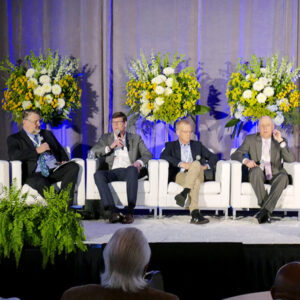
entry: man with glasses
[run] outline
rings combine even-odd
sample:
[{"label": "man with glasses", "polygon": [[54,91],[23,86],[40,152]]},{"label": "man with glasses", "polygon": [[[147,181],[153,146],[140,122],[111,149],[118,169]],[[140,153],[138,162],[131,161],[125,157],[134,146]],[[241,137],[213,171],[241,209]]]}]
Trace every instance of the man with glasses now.
[{"label": "man with glasses", "polygon": [[[62,180],[61,189],[66,189],[70,183],[72,184],[70,192],[70,199],[69,206],[73,205],[74,190],[79,170],[78,166],[74,161],[64,165],[65,162],[69,160],[68,156],[51,131],[41,129],[40,126],[41,119],[39,113],[33,110],[27,110],[23,112],[22,121],[23,126],[22,130],[12,135],[7,138],[9,160],[22,160],[22,183],[27,184],[38,191],[41,196],[44,196],[44,189],[54,183]],[[57,170],[53,171],[58,165],[62,165]]]},{"label": "man with glasses", "polygon": [[[101,158],[100,169],[95,173],[94,178],[102,200],[105,209],[110,211],[111,213],[109,220],[110,223],[120,222],[124,224],[129,224],[134,221],[133,214],[136,203],[138,183],[138,178],[143,177],[147,171],[145,167],[147,163],[152,157],[152,155],[146,147],[142,139],[139,135],[126,132],[127,122],[127,116],[122,112],[115,112],[112,117],[112,128],[113,132],[102,135],[97,144],[91,149],[91,153],[97,157]],[[113,181],[126,181],[127,187],[127,196],[128,204],[125,208],[125,217],[120,213],[116,207],[110,190],[108,184]]]}]

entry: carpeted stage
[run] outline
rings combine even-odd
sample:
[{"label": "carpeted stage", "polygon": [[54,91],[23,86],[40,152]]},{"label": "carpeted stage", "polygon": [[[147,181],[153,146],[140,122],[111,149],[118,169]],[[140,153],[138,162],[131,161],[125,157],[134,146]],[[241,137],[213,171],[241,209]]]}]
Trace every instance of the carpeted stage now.
[{"label": "carpeted stage", "polygon": [[[164,278],[165,290],[176,294],[182,299],[220,299],[240,294],[268,290],[271,286],[278,268],[289,261],[300,260],[300,223],[295,215],[291,214],[283,219],[280,213],[273,219],[271,224],[256,225],[252,217],[239,216],[237,220],[227,219],[209,214],[210,223],[200,226],[189,224],[189,215],[169,216],[158,219],[145,215],[136,217],[134,224],[125,226],[136,226],[142,230],[150,243],[152,251],[150,270],[160,270]],[[15,266],[14,260],[2,260],[0,268],[1,297],[17,296],[23,299],[59,299],[63,291],[71,286],[89,283],[99,283],[99,273],[102,267],[102,253],[103,247],[116,229],[125,225],[117,224],[109,224],[103,219],[93,221],[83,221],[87,239],[88,251],[84,253],[79,252],[71,255],[66,259],[63,254],[57,258],[55,265],[49,265],[44,271],[41,267],[41,257],[37,249],[25,249],[18,270]]]}]

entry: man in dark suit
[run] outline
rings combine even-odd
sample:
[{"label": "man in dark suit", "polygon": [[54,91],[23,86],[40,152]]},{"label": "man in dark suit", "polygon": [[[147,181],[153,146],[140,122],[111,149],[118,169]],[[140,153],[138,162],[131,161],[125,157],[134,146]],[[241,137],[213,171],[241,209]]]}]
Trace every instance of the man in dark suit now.
[{"label": "man in dark suit", "polygon": [[[145,174],[147,162],[152,158],[152,155],[146,147],[143,141],[139,135],[126,132],[127,122],[127,116],[122,112],[115,112],[112,117],[112,126],[113,132],[102,135],[98,142],[91,150],[94,155],[102,159],[102,163],[99,170],[94,175],[95,181],[105,209],[110,211],[111,213],[109,220],[112,223],[120,222],[126,224],[132,223],[134,221],[133,214],[136,203],[138,183],[138,178],[142,177]],[[126,213],[124,217],[116,207],[110,190],[108,184],[113,181],[126,181],[127,187],[127,192],[128,206],[125,207]]]},{"label": "man in dark suit", "polygon": [[[289,182],[287,173],[283,166],[282,161],[287,162],[294,162],[295,158],[288,148],[287,142],[282,136],[280,131],[274,129],[274,124],[272,120],[269,116],[264,116],[259,121],[259,133],[246,136],[245,140],[241,146],[231,155],[231,159],[239,161],[249,168],[249,180],[256,195],[258,200],[258,204],[261,208],[259,212],[256,216],[258,223],[263,223],[270,222],[270,217],[283,190],[285,189]],[[269,195],[264,187],[264,183],[271,183],[271,189]]]},{"label": "man in dark suit", "polygon": [[213,180],[218,159],[218,156],[210,151],[200,142],[191,140],[192,128],[188,121],[182,120],[176,124],[176,132],[179,138],[177,141],[167,143],[160,157],[162,159],[169,161],[169,181],[174,181],[184,187],[183,191],[179,194],[175,196],[176,203],[183,208],[186,199],[189,195],[191,200],[189,208],[192,216],[191,223],[196,224],[202,224],[207,223],[210,221],[203,217],[199,210],[198,203],[198,196],[201,182],[205,180]]},{"label": "man in dark suit", "polygon": [[40,129],[40,116],[38,112],[31,110],[26,110],[23,114],[23,129],[15,134],[10,135],[7,139],[9,160],[22,160],[22,184],[27,184],[38,191],[41,196],[43,196],[44,188],[49,186],[55,182],[62,181],[61,189],[66,189],[71,182],[72,186],[70,192],[70,199],[69,206],[73,205],[74,191],[79,169],[78,165],[73,161],[61,166],[55,172],[54,170],[58,165],[63,164],[70,159],[51,131]]}]

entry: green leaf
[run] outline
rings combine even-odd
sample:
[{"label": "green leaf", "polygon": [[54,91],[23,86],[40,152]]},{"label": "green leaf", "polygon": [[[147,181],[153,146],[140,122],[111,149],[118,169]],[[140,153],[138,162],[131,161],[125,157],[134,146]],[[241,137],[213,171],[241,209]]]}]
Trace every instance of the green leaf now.
[{"label": "green leaf", "polygon": [[239,119],[233,118],[235,119],[231,119],[230,121],[226,123],[225,127],[230,127],[235,126],[241,121]]},{"label": "green leaf", "polygon": [[192,114],[197,115],[201,115],[209,112],[211,109],[210,107],[202,105],[196,105],[195,109]]}]

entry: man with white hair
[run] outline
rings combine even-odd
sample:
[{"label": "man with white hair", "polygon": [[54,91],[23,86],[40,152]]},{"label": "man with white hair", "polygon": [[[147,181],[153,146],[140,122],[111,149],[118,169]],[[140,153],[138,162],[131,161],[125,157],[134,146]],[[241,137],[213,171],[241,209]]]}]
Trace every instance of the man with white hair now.
[{"label": "man with white hair", "polygon": [[205,180],[213,180],[215,174],[216,164],[218,160],[218,156],[210,151],[200,142],[191,140],[192,128],[190,124],[187,120],[180,120],[176,125],[176,132],[179,139],[176,141],[166,143],[165,148],[161,154],[160,158],[169,162],[169,181],[174,181],[184,187],[182,192],[175,196],[175,198],[177,205],[184,207],[187,197],[190,196],[190,202],[189,209],[192,217],[191,222],[193,224],[204,224],[210,221],[202,215],[199,210],[198,204],[200,184]]},{"label": "man with white hair", "polygon": [[300,299],[300,262],[291,262],[281,267],[278,271],[273,285],[271,289],[271,295],[274,300],[296,300]]},{"label": "man with white hair", "polygon": [[[274,124],[272,120],[269,116],[263,116],[259,121],[259,133],[248,135],[241,146],[231,155],[231,159],[239,161],[249,168],[249,180],[256,195],[258,202],[258,204],[261,208],[256,217],[259,224],[263,223],[270,222],[270,217],[283,190],[285,189],[289,182],[287,173],[283,166],[282,162],[294,162],[295,158],[288,148],[287,140],[283,138],[281,132],[278,130],[274,129]],[[268,194],[264,186],[264,183],[270,183],[271,185],[270,193]]]},{"label": "man with white hair", "polygon": [[103,255],[105,267],[105,271],[101,276],[101,285],[93,284],[86,285],[72,288],[66,291],[62,296],[62,300],[94,300],[98,299],[121,300],[156,300],[175,300],[179,298],[174,295],[148,287],[146,282],[143,278],[150,260],[151,252],[148,242],[143,234],[138,228],[131,227],[123,228],[116,231],[109,241],[104,250]]}]

